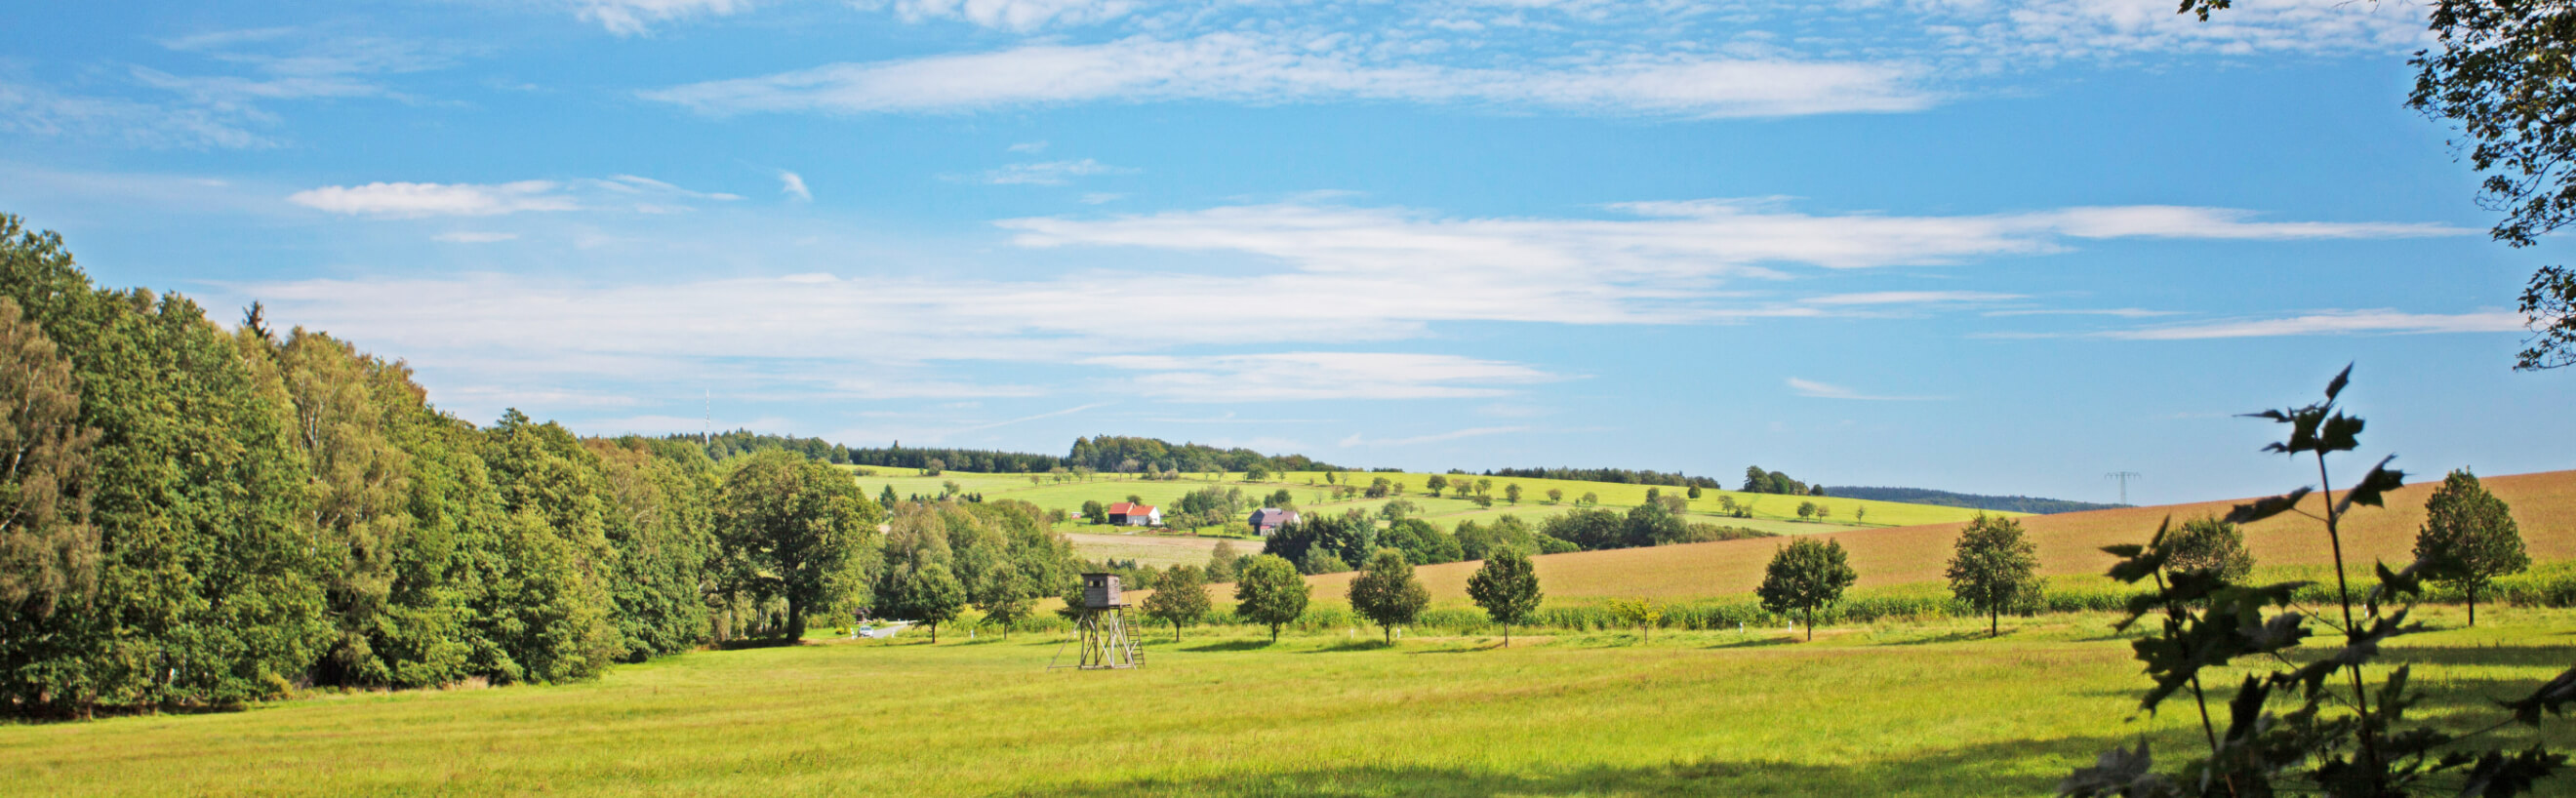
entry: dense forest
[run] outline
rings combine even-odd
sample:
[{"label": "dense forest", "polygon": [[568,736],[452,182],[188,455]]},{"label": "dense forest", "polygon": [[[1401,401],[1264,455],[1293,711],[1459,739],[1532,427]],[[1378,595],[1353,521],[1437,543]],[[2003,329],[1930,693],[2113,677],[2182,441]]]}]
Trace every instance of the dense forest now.
[{"label": "dense forest", "polygon": [[[1245,448],[1223,449],[1192,443],[1174,444],[1154,438],[1111,436],[1077,439],[1067,456],[969,449],[902,447],[898,441],[886,448],[855,448],[823,440],[737,430],[703,437],[706,456],[718,461],[758,451],[785,449],[830,463],[931,470],[954,470],[978,473],[1040,473],[1062,468],[1109,472],[1177,472],[1188,473],[1266,471],[1337,471],[1346,469],[1296,454],[1269,456]],[[698,445],[703,436],[691,434],[672,434],[665,439]]]},{"label": "dense forest", "polygon": [[550,682],[588,677],[616,664],[733,639],[796,640],[811,618],[847,619],[865,610],[932,618],[966,601],[1010,611],[1072,582],[1079,563],[1036,508],[1019,502],[878,504],[809,451],[779,447],[717,461],[692,440],[581,437],[513,410],[481,427],[434,408],[408,367],[317,331],[272,329],[256,305],[229,331],[182,295],[94,287],[58,238],[0,214],[0,522],[0,714],[58,717],[131,709],[235,705],[313,686],[402,689],[467,682]]},{"label": "dense forest", "polygon": [[1957,493],[1930,489],[1879,487],[1833,487],[1828,489],[1832,495],[1850,498],[2041,514],[2052,514],[2116,508],[2125,505],[2094,503],[2021,496],[1999,496]]},{"label": "dense forest", "polygon": [[1687,476],[1680,473],[1666,473],[1649,470],[1631,470],[1611,468],[1555,468],[1506,468],[1482,472],[1484,476],[1604,482],[1611,483],[1725,489],[1726,485],[1715,479],[1703,476]]}]

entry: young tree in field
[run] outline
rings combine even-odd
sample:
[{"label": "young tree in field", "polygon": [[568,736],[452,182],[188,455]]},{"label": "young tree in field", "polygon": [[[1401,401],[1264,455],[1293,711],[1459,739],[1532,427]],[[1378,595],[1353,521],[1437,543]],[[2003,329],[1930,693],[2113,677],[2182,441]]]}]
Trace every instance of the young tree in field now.
[{"label": "young tree in field", "polygon": [[1550,504],[1562,503],[1564,492],[1561,488],[1549,488],[1546,493]]},{"label": "young tree in field", "polygon": [[1506,484],[1505,491],[1505,497],[1510,503],[1517,504],[1521,499],[1523,495],[1523,489],[1516,483]]},{"label": "young tree in field", "polygon": [[1812,520],[1816,514],[1817,505],[1811,501],[1800,502],[1796,510],[1798,517],[1802,520]]},{"label": "young tree in field", "polygon": [[987,574],[976,601],[976,606],[985,613],[987,618],[1000,624],[1004,641],[1013,625],[1028,618],[1034,609],[1034,589],[1017,568],[1005,563]]},{"label": "young tree in field", "polygon": [[1815,517],[1818,522],[1823,522],[1828,520],[1831,516],[1830,506],[1820,503],[1815,506]]},{"label": "young tree in field", "polygon": [[1639,629],[1646,642],[1651,642],[1651,631],[1660,621],[1663,616],[1663,607],[1650,599],[1638,598],[1634,599],[1614,599],[1608,603],[1609,612],[1624,626],[1630,626]]},{"label": "young tree in field", "polygon": [[900,500],[890,483],[884,486],[877,500],[882,508],[892,508]]},{"label": "young tree in field", "polygon": [[1815,610],[1839,601],[1842,595],[1857,579],[1857,574],[1848,564],[1845,550],[1836,542],[1822,542],[1809,538],[1801,538],[1778,550],[1766,568],[1766,575],[1757,592],[1765,608],[1776,613],[1802,613],[1807,625],[1807,639],[1812,641]]},{"label": "young tree in field", "polygon": [[1427,590],[1415,577],[1413,567],[1403,553],[1390,549],[1382,549],[1373,555],[1366,569],[1349,584],[1348,598],[1354,610],[1381,627],[1387,643],[1392,644],[1392,627],[1412,623],[1429,604],[1430,598]]},{"label": "young tree in field", "polygon": [[1288,561],[1274,555],[1259,555],[1245,563],[1236,581],[1237,616],[1254,623],[1269,625],[1271,632],[1271,643],[1276,643],[1281,627],[1301,616],[1310,598],[1310,587]]},{"label": "young tree in field", "polygon": [[2179,572],[2208,570],[2231,582],[2240,582],[2251,576],[2255,561],[2245,546],[2241,529],[2236,525],[2214,516],[2205,516],[2187,522],[2167,538],[2167,550],[2171,553],[2166,565],[2169,569]]},{"label": "young tree in field", "polygon": [[1175,566],[1166,574],[1153,593],[1143,602],[1142,609],[1147,616],[1161,622],[1170,623],[1174,629],[1176,643],[1180,641],[1182,627],[1197,622],[1209,612],[1211,608],[1200,569],[1185,564]]},{"label": "young tree in field", "polygon": [[2474,627],[2476,598],[2496,577],[2521,572],[2530,565],[2518,529],[2506,503],[2487,492],[2473,474],[2464,469],[2451,472],[2428,500],[2426,525],[2420,530],[2414,552],[2420,562],[2426,563],[2425,576],[2462,591],[2467,596],[2469,625]]},{"label": "young tree in field", "polygon": [[1999,615],[2041,589],[2035,545],[2027,540],[2017,520],[1980,514],[1960,534],[1946,572],[1955,597],[1990,615],[1990,636],[1999,636]]},{"label": "young tree in field", "polygon": [[1702,488],[1696,485],[1688,486],[1686,493],[1688,499],[1697,499],[1702,497]]},{"label": "young tree in field", "polygon": [[1867,508],[1864,504],[1854,507],[1853,515],[1855,523],[1859,523],[1864,522],[1867,512]]},{"label": "young tree in field", "polygon": [[1268,470],[1263,467],[1258,465],[1247,467],[1245,478],[1245,482],[1261,482],[1267,479],[1270,475]]},{"label": "young tree in field", "polygon": [[1578,506],[1593,506],[1599,504],[1599,499],[1596,493],[1592,492],[1585,492],[1578,500]]},{"label": "young tree in field", "polygon": [[903,582],[900,601],[900,611],[930,629],[935,645],[939,626],[956,619],[967,604],[966,591],[945,566],[938,563],[929,563],[911,573]]},{"label": "young tree in field", "polygon": [[1081,507],[1081,514],[1089,523],[1096,524],[1104,523],[1106,519],[1106,511],[1104,506],[1096,500],[1086,500]]},{"label": "young tree in field", "polygon": [[1475,483],[1475,490],[1478,495],[1489,495],[1493,482],[1490,478],[1478,478]]},{"label": "young tree in field", "polygon": [[1469,580],[1468,595],[1496,623],[1505,627],[1505,647],[1509,646],[1511,627],[1527,622],[1536,611],[1542,598],[1541,586],[1529,557],[1515,549],[1506,548],[1491,554]]},{"label": "young tree in field", "polygon": [[1426,479],[1425,486],[1435,498],[1440,496],[1442,492],[1450,485],[1448,479],[1445,475],[1435,474]]}]

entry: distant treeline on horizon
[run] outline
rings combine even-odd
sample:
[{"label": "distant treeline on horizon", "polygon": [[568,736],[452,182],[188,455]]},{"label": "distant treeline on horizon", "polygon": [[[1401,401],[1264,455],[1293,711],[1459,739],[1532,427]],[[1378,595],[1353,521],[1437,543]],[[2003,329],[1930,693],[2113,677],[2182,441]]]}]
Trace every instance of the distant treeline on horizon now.
[{"label": "distant treeline on horizon", "polygon": [[[1177,471],[1186,473],[1243,472],[1257,468],[1269,471],[1356,471],[1296,454],[1268,456],[1246,448],[1223,449],[1192,443],[1175,444],[1151,438],[1106,435],[1077,439],[1067,455],[946,448],[901,447],[899,440],[886,448],[852,447],[816,438],[756,433],[741,429],[707,436],[704,444],[710,457],[717,460],[768,449],[788,449],[837,464],[920,469],[933,468],[980,473],[1042,473],[1058,468],[1083,468],[1106,472]],[[673,433],[666,438],[696,442],[701,435]]]},{"label": "distant treeline on horizon", "polygon": [[2002,496],[1969,494],[1927,489],[1891,487],[1845,487],[1838,486],[1824,489],[1831,495],[1850,498],[2039,514],[2054,514],[2120,508],[2129,505],[2073,501],[2024,496]]}]

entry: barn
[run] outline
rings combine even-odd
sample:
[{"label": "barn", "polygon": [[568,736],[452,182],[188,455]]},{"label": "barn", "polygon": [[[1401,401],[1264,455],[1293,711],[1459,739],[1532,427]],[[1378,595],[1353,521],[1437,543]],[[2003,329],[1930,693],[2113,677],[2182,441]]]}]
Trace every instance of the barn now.
[{"label": "barn", "polygon": [[1162,522],[1162,515],[1157,507],[1140,503],[1120,502],[1110,506],[1106,512],[1108,524],[1124,526],[1159,526]]},{"label": "barn", "polygon": [[1277,531],[1280,527],[1299,522],[1300,515],[1294,511],[1275,508],[1263,508],[1253,512],[1248,521],[1249,525],[1258,533],[1265,536]]}]

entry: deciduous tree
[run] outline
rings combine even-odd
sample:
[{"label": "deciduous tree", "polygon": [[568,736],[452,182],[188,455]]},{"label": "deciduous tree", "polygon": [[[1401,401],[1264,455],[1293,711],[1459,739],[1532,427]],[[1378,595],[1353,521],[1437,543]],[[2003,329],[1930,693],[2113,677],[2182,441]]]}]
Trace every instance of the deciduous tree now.
[{"label": "deciduous tree", "polygon": [[1539,580],[1527,555],[1517,550],[1508,548],[1493,552],[1469,579],[1468,595],[1496,623],[1504,627],[1506,648],[1510,642],[1511,627],[1527,622],[1536,611],[1543,596]]},{"label": "deciduous tree", "polygon": [[1959,534],[1946,573],[1955,597],[1990,615],[1990,637],[1999,635],[1999,614],[2018,605],[2040,589],[2036,548],[2026,537],[2018,520],[1980,513]]},{"label": "deciduous tree", "polygon": [[1176,566],[1165,575],[1152,594],[1145,599],[1142,608],[1147,617],[1173,625],[1176,643],[1180,641],[1183,627],[1197,622],[1211,610],[1204,577],[1198,568],[1184,564]]},{"label": "deciduous tree", "polygon": [[1373,555],[1365,570],[1351,580],[1348,590],[1348,600],[1355,611],[1380,626],[1387,643],[1392,644],[1392,627],[1412,623],[1429,604],[1429,591],[1415,578],[1413,566],[1402,553],[1392,549],[1382,549]]},{"label": "deciduous tree", "polygon": [[1807,626],[1806,639],[1812,640],[1815,611],[1839,601],[1845,590],[1857,581],[1857,572],[1848,565],[1846,551],[1835,541],[1821,541],[1802,537],[1777,550],[1766,568],[1766,575],[1756,592],[1766,609],[1778,613],[1801,613]]},{"label": "deciduous tree", "polygon": [[1288,561],[1277,556],[1264,554],[1246,562],[1237,578],[1235,596],[1237,601],[1236,614],[1244,620],[1271,627],[1271,641],[1275,644],[1282,626],[1302,616],[1310,597],[1310,587]]},{"label": "deciduous tree", "polygon": [[2484,489],[2478,479],[2466,469],[2452,471],[2426,502],[2427,521],[2420,531],[2413,553],[2426,565],[2425,576],[2464,592],[2468,601],[2468,624],[2474,626],[2477,597],[2496,577],[2521,572],[2530,562],[2507,504]]}]

